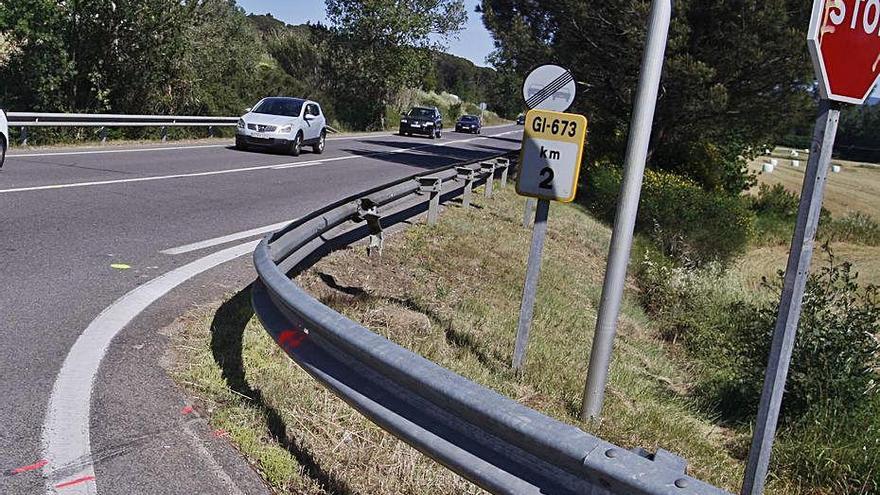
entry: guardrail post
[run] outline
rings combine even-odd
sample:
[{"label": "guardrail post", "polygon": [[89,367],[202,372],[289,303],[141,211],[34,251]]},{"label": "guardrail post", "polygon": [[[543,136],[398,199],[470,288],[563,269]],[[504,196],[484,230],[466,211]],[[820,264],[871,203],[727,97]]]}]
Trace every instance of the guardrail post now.
[{"label": "guardrail post", "polygon": [[378,208],[370,200],[363,199],[359,208],[358,216],[367,223],[370,232],[368,248],[367,249],[368,256],[373,256],[375,253],[381,256],[384,245],[384,234],[381,222],[381,217],[378,212]]},{"label": "guardrail post", "polygon": [[484,198],[491,199],[493,194],[494,180],[496,164],[492,162],[482,162],[481,167],[482,171],[487,174],[487,175],[484,193]]},{"label": "guardrail post", "polygon": [[161,131],[161,140],[162,142],[166,142],[168,138],[168,127],[166,126],[162,126]]},{"label": "guardrail post", "polygon": [[208,133],[210,138],[213,138],[214,136],[214,127],[212,126],[208,126]]},{"label": "guardrail post", "polygon": [[523,227],[528,228],[531,224],[531,220],[533,219],[535,210],[537,206],[537,199],[533,198],[529,198],[526,200],[523,221]]},{"label": "guardrail post", "polygon": [[427,222],[430,227],[436,225],[439,213],[439,205],[440,195],[442,188],[442,180],[438,177],[420,177],[418,178],[420,185],[420,193],[429,193],[429,202]]},{"label": "guardrail post", "polygon": [[476,174],[476,170],[466,167],[456,167],[458,175],[455,179],[462,178],[465,182],[464,192],[462,198],[462,207],[466,209],[470,207],[472,196],[473,184]]},{"label": "guardrail post", "polygon": [[497,158],[496,161],[496,169],[501,169],[500,188],[504,189],[507,185],[509,168],[510,166],[510,160],[505,158]]},{"label": "guardrail post", "polygon": [[102,144],[106,144],[108,135],[108,132],[106,127],[102,126],[99,130],[99,134],[100,138]]},{"label": "guardrail post", "polygon": [[21,146],[27,146],[28,142],[28,130],[26,126],[22,126],[20,129]]}]

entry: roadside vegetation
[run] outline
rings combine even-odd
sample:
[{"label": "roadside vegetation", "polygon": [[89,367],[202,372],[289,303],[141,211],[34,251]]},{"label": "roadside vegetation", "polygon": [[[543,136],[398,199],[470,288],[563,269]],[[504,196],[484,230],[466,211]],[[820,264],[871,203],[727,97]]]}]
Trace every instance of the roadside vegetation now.
[{"label": "roadside vegetation", "polygon": [[[779,281],[772,272],[755,288],[742,267],[749,259],[737,256],[727,266],[711,260],[698,266],[684,265],[664,253],[652,238],[641,235],[626,295],[603,422],[584,423],[577,419],[610,235],[610,229],[578,205],[553,205],[535,319],[525,372],[519,376],[509,368],[530,231],[521,227],[523,200],[508,190],[470,211],[449,207],[436,228],[419,225],[390,237],[381,258],[367,257],[362,246],[335,252],[298,277],[298,282],[323,302],[382,335],[450,369],[536,409],[625,447],[668,448],[689,460],[690,474],[732,491],[739,489],[778,301]],[[275,489],[306,493],[345,493],[339,487],[370,493],[464,493],[473,488],[364,420],[288,360],[253,317],[245,291],[217,308],[201,308],[184,318],[173,334],[177,356],[174,374],[210,413],[211,423],[225,432]],[[809,284],[768,494],[876,493],[878,486],[880,435],[876,421],[880,403],[875,393],[880,312],[876,289],[862,285],[853,267],[825,251]]]},{"label": "roadside vegetation", "polygon": [[[10,111],[232,116],[241,114],[264,96],[288,95],[321,101],[330,125],[345,132],[390,129],[411,104],[446,103],[444,117],[450,123],[464,112],[479,113],[477,105],[485,101],[492,112],[487,115],[490,124],[500,121],[496,114],[513,119],[520,108],[509,108],[520,85],[491,68],[478,67],[466,59],[443,53],[446,41],[460,31],[468,13],[458,0],[424,1],[407,9],[397,7],[398,2],[374,2],[370,9],[358,9],[360,2],[335,0],[328,3],[329,25],[287,25],[269,15],[248,15],[231,0],[210,0],[197,2],[123,1],[112,9],[101,3],[25,0],[0,3],[0,108]],[[97,129],[29,129],[29,142],[34,145],[97,139]],[[109,139],[159,139],[160,129],[113,129],[109,129]],[[169,133],[171,140],[206,136],[205,129],[173,128]],[[387,30],[376,26],[394,26]]]},{"label": "roadside vegetation", "polygon": [[[688,393],[692,381],[688,369],[671,358],[675,350],[657,337],[631,286],[624,308],[617,358],[613,366],[605,421],[597,424],[580,423],[578,416],[595,313],[600,294],[609,230],[576,206],[553,205],[534,325],[525,371],[520,377],[509,369],[530,232],[521,225],[523,201],[509,189],[487,202],[480,197],[474,210],[449,207],[436,228],[419,225],[390,237],[381,258],[367,257],[362,246],[334,253],[297,278],[317,298],[367,327],[452,370],[547,414],[628,447],[670,448],[691,460],[691,474],[732,489],[741,475],[740,447],[744,435],[708,421]],[[177,356],[174,375],[208,409],[213,426],[224,430],[276,490],[299,493],[346,493],[345,486],[355,493],[471,493],[475,490],[456,476],[382,432],[320,386],[288,359],[252,316],[246,292],[217,307],[200,308],[183,319],[173,333]]]}]

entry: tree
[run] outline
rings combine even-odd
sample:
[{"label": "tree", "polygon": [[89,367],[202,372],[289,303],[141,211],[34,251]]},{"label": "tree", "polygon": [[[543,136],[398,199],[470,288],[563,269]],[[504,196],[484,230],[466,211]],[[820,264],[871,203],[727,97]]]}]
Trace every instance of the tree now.
[{"label": "tree", "polygon": [[467,18],[463,0],[326,0],[328,18],[334,38],[334,48],[338,50],[329,61],[332,74],[346,74],[346,79],[336,79],[333,91],[345,101],[353,103],[346,109],[350,121],[362,121],[383,127],[387,103],[402,89],[420,81],[430,68],[430,50],[440,49],[449,36],[461,30]]},{"label": "tree", "polygon": [[[744,156],[780,136],[810,103],[813,75],[804,41],[810,5],[806,2],[791,0],[677,0],[675,6],[650,150],[650,166],[675,172],[693,179],[707,189],[738,193],[753,183],[746,172]],[[496,41],[495,65],[523,76],[531,68],[542,63],[556,63],[571,68],[577,80],[584,83],[574,110],[591,118],[589,157],[593,162],[607,158],[620,164],[626,144],[630,116],[645,40],[649,0],[558,0],[550,3],[531,0],[482,0],[484,22]]]}]

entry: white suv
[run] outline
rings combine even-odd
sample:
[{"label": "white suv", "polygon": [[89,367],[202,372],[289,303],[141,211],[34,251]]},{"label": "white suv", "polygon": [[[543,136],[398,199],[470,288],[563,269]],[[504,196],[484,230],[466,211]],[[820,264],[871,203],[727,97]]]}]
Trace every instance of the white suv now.
[{"label": "white suv", "polygon": [[313,101],[286,97],[271,97],[263,99],[252,109],[239,120],[236,132],[236,147],[241,150],[252,148],[280,148],[294,156],[299,156],[303,146],[312,146],[315,153],[320,154],[324,151],[326,139],[326,120],[319,104]]},{"label": "white suv", "polygon": [[9,136],[8,124],[5,111],[0,108],[0,167],[1,169],[4,163],[7,150],[9,146],[10,141]]}]

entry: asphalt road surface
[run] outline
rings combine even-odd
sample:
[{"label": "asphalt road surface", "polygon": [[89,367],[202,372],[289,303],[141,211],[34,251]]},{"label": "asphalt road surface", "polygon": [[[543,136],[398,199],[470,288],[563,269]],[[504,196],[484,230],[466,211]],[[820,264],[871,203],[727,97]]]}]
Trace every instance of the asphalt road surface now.
[{"label": "asphalt road surface", "polygon": [[400,177],[461,161],[473,160],[519,148],[521,126],[486,128],[482,136],[447,133],[441,141],[384,134],[333,138],[322,156],[305,151],[300,157],[238,151],[227,145],[151,145],[139,147],[12,152],[0,174],[0,316],[0,422],[0,494],[62,493],[130,494],[135,493],[265,493],[262,482],[224,439],[213,435],[197,410],[190,412],[186,397],[170,381],[163,368],[168,342],[158,331],[195,304],[208,302],[245,286],[254,276],[249,257],[252,242],[278,224],[296,218],[330,202]]}]

